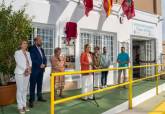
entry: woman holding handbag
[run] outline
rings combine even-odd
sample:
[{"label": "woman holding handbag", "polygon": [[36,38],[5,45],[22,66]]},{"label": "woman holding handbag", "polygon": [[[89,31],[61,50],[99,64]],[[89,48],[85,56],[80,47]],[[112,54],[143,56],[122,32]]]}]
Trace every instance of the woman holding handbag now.
[{"label": "woman holding handbag", "polygon": [[27,51],[28,45],[27,41],[26,40],[22,40],[20,43],[20,49],[16,51],[14,56],[16,63],[16,67],[14,72],[15,74],[16,83],[17,89],[17,93],[16,98],[17,96],[17,101],[18,109],[20,114],[25,114],[26,111],[30,111],[29,110],[26,105],[27,87],[28,89],[29,77],[30,77],[32,64],[29,52]]}]

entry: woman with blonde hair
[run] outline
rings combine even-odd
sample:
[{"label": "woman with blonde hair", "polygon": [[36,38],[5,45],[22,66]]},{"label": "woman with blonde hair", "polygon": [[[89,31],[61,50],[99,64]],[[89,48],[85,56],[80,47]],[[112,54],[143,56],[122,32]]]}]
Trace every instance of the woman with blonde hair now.
[{"label": "woman with blonde hair", "polygon": [[31,74],[31,70],[32,64],[30,54],[27,50],[28,46],[28,42],[26,40],[22,40],[21,42],[20,40],[20,49],[15,52],[14,57],[16,62],[16,66],[15,71],[14,70],[15,75],[17,90],[17,99],[18,109],[20,114],[24,114],[27,110],[28,111],[30,110],[28,109],[26,104],[27,98],[26,100],[28,86],[30,74]]},{"label": "woman with blonde hair", "polygon": [[[65,70],[65,59],[62,55],[61,57],[61,48],[57,47],[59,48],[55,48],[54,53],[54,55],[51,59],[52,72],[64,72]],[[65,77],[63,76],[59,76],[55,77],[55,89],[57,93],[60,97],[63,97],[63,91],[65,83]]]},{"label": "woman with blonde hair", "polygon": [[[90,46],[91,45],[87,44],[84,46],[84,51],[81,55],[80,59],[81,69],[82,71],[87,70],[92,70],[93,68],[92,54],[90,52]],[[82,93],[84,93],[88,92],[93,91],[93,75],[92,73],[88,73],[86,74],[82,74]],[[83,100],[92,99],[93,99],[93,95],[89,96],[87,96],[83,98]]]}]

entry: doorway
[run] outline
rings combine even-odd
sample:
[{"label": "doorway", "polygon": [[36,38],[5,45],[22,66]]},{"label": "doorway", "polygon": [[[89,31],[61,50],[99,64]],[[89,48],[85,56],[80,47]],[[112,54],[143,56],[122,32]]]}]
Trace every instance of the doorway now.
[{"label": "doorway", "polygon": [[[138,38],[140,39],[133,39],[132,42],[132,62],[133,66],[149,65],[157,63],[156,62],[156,40],[154,39],[147,39],[147,38],[142,39]],[[155,68],[153,67],[147,67],[149,68],[145,67],[147,68],[139,68],[133,69],[133,78],[140,78],[153,75],[155,72]]]}]

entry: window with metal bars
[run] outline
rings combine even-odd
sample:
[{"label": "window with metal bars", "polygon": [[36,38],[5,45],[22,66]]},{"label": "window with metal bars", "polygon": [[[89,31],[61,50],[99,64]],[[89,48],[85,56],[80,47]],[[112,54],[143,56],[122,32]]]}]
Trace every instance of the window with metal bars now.
[{"label": "window with metal bars", "polygon": [[94,51],[94,47],[98,46],[99,48],[100,46],[100,53],[103,53],[103,47],[106,47],[107,48],[107,52],[110,58],[111,62],[112,65],[114,61],[115,63],[114,55],[115,57],[115,47],[114,49],[115,43],[116,35],[112,33],[99,32],[99,33],[95,31],[82,31],[80,32],[81,52],[85,51],[84,50],[84,45],[86,44],[90,44],[92,53]]},{"label": "window with metal bars", "polygon": [[32,32],[32,33],[29,38],[29,47],[33,45],[34,43],[34,39],[37,35],[42,37],[43,42],[42,43],[42,47],[44,50],[47,60],[48,67],[50,64],[50,59],[53,54],[54,48],[54,41],[55,43],[54,38],[54,28],[40,25],[40,26],[35,27],[35,26],[33,27]]}]

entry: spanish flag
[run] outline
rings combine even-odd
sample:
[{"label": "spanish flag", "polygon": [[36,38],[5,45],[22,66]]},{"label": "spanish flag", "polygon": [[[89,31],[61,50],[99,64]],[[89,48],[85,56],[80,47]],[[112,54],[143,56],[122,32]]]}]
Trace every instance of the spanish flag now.
[{"label": "spanish flag", "polygon": [[93,9],[93,0],[86,0],[82,1],[84,2],[85,11],[85,15],[88,16],[89,12]]},{"label": "spanish flag", "polygon": [[113,4],[113,0],[104,0],[103,3],[104,9],[106,13],[107,18],[109,15],[110,15]]}]

